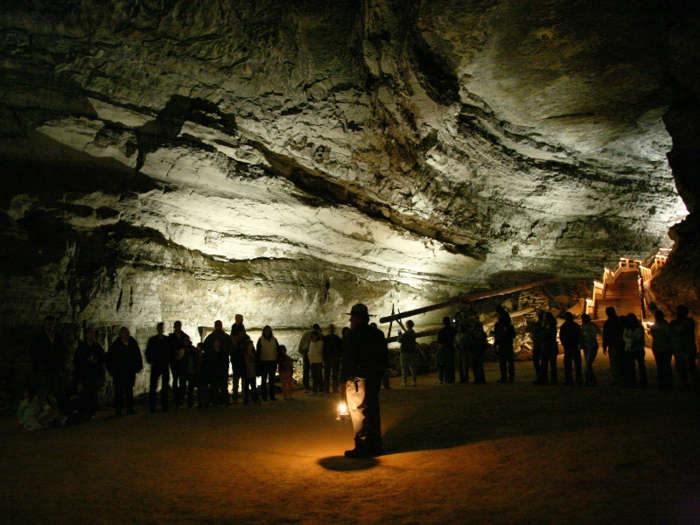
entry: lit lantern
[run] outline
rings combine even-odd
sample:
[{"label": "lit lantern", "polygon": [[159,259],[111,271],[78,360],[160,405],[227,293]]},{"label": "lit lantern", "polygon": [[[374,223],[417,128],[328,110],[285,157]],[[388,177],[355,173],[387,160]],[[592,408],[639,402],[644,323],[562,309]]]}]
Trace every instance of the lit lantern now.
[{"label": "lit lantern", "polygon": [[342,401],[338,403],[337,408],[337,415],[336,419],[338,420],[342,420],[349,419],[350,415],[346,402]]}]

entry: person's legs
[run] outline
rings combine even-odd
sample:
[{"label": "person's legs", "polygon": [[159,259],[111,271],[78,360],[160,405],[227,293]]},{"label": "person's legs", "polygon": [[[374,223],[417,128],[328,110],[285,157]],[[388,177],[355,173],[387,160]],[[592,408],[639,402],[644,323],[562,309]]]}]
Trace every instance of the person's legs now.
[{"label": "person's legs", "polygon": [[381,385],[381,380],[375,379],[373,380],[365,380],[349,381],[346,386],[346,397],[355,435],[355,450],[346,452],[347,457],[369,457],[380,455],[383,451],[381,436],[381,422],[378,396]]},{"label": "person's legs", "polygon": [[[266,363],[269,381],[269,399],[272,401],[276,400],[275,381],[275,377],[276,373],[277,365],[276,361],[271,361]],[[321,366],[321,375],[322,373],[322,364]],[[322,376],[321,379],[321,386],[322,384]]]},{"label": "person's legs", "polygon": [[564,364],[565,380],[565,384],[569,385],[573,384],[573,366],[572,368],[573,360],[573,353],[574,351],[572,346],[564,347]]},{"label": "person's legs", "polygon": [[400,359],[402,375],[402,382],[403,386],[407,386],[407,379],[409,371],[409,364],[408,359],[409,357],[407,353],[400,353]]}]

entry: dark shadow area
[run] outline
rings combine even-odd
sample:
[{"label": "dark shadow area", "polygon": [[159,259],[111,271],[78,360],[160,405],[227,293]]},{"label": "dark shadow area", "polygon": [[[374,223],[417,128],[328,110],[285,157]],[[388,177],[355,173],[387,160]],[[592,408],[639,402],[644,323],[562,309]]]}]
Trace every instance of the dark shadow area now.
[{"label": "dark shadow area", "polygon": [[[493,372],[487,374],[490,382],[485,385],[465,384],[439,385],[431,390],[429,397],[420,393],[422,388],[383,390],[380,396],[383,419],[385,451],[387,455],[464,446],[481,442],[502,440],[528,436],[548,436],[570,432],[583,434],[590,431],[604,431],[618,426],[647,427],[667,421],[670,427],[684,420],[700,424],[700,417],[696,409],[698,398],[697,394],[678,391],[660,391],[654,384],[645,389],[606,386],[610,383],[608,370],[604,368],[597,372],[602,384],[594,389],[569,385],[533,385],[534,376],[530,362],[517,365],[516,384],[496,384],[492,382]],[[651,359],[646,360],[651,379],[655,377],[655,368]],[[608,364],[599,359],[601,365]]]},{"label": "dark shadow area", "polygon": [[370,469],[379,465],[379,460],[372,458],[352,459],[341,456],[334,456],[332,457],[324,458],[318,461],[318,464],[325,469],[335,471],[357,471]]}]

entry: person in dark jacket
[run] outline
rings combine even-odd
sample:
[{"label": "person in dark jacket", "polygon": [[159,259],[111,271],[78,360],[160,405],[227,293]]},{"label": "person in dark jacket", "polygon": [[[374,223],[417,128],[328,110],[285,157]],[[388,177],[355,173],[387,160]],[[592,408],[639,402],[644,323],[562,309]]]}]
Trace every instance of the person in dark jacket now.
[{"label": "person in dark jacket", "polygon": [[63,409],[67,407],[68,396],[65,379],[66,371],[65,361],[67,352],[63,338],[56,330],[55,320],[53,316],[46,316],[42,327],[33,339],[29,351],[29,356],[33,367],[35,380],[40,397],[45,400],[50,393],[55,396],[59,408]]},{"label": "person in dark jacket", "polygon": [[161,405],[163,413],[168,411],[168,406],[170,383],[170,364],[173,355],[170,342],[168,337],[164,335],[164,323],[160,322],[157,326],[157,334],[149,339],[145,354],[148,364],[151,365],[149,396],[149,408],[152,413],[156,413],[157,395],[157,389],[159,378],[161,381]]},{"label": "person in dark jacket", "polygon": [[202,341],[197,346],[197,350],[201,358],[201,364],[199,368],[199,372],[197,388],[198,389],[197,404],[197,408],[206,408],[210,406],[211,402],[211,394],[213,387],[216,364],[215,360],[216,356],[213,348],[207,348]]},{"label": "person in dark jacket", "polygon": [[78,344],[73,359],[76,389],[78,382],[82,384],[81,396],[85,401],[87,418],[95,415],[98,407],[98,394],[104,382],[105,376],[104,368],[105,358],[105,352],[101,345],[95,340],[95,331],[92,327],[85,330],[85,339]]},{"label": "person in dark jacket", "polygon": [[583,384],[581,353],[579,346],[581,326],[573,320],[573,314],[567,311],[564,315],[565,322],[562,325],[559,332],[559,338],[561,343],[564,348],[564,362],[565,384],[569,385],[573,385],[572,362],[575,369],[576,384],[581,385]]},{"label": "person in dark jacket", "polygon": [[326,393],[330,393],[332,388],[332,393],[338,393],[339,385],[340,362],[342,355],[342,342],[335,332],[335,327],[330,325],[328,334],[323,339],[323,350],[324,378],[325,382],[324,387]]},{"label": "person in dark jacket", "polygon": [[230,355],[230,359],[233,377],[232,392],[232,397],[233,403],[238,403],[238,396],[239,388],[244,395],[244,399],[247,399],[246,391],[248,376],[246,358],[246,351],[247,345],[250,340],[242,323],[242,316],[237,315],[236,320],[240,317],[241,325],[235,324],[232,326],[231,337],[233,344]]},{"label": "person in dark jacket", "polygon": [[346,457],[353,458],[375,457],[383,454],[379,397],[382,374],[387,366],[388,350],[386,341],[381,332],[370,327],[368,309],[364,304],[355,304],[349,313],[351,328],[341,362],[341,391],[345,392],[355,434],[355,449],[344,452]]},{"label": "person in dark jacket", "polygon": [[[218,405],[227,406],[231,404],[229,394],[228,387],[229,367],[230,357],[233,350],[233,339],[223,329],[223,325],[221,321],[217,320],[213,331],[204,340],[205,347],[210,350],[215,350],[213,355],[215,364],[213,374],[211,378],[211,393],[214,394],[211,402]],[[217,340],[221,343],[218,350],[214,347]]]},{"label": "person in dark jacket", "polygon": [[515,375],[513,342],[515,338],[515,331],[509,314],[500,306],[495,309],[498,317],[498,319],[493,329],[494,343],[499,356],[501,377],[498,381],[499,383],[514,382]]},{"label": "person in dark jacket", "polygon": [[197,347],[193,346],[189,336],[186,335],[183,342],[184,346],[175,352],[171,367],[173,374],[174,382],[179,386],[175,392],[175,405],[178,410],[183,408],[186,396],[188,408],[192,408],[194,404],[194,393],[195,387],[198,381],[198,374],[201,364],[201,356]]},{"label": "person in dark jacket", "polygon": [[623,375],[624,365],[623,361],[624,357],[625,344],[623,338],[624,327],[622,321],[618,316],[614,307],[607,307],[606,312],[608,318],[603,327],[603,353],[608,355],[613,386],[621,386],[624,381]]},{"label": "person in dark jacket", "polygon": [[170,362],[170,367],[172,378],[172,388],[175,396],[176,408],[181,408],[186,391],[187,386],[180,384],[185,380],[182,357],[184,356],[185,339],[190,337],[182,329],[182,323],[176,320],[173,326],[173,331],[168,337],[171,357]]},{"label": "person in dark jacket", "polygon": [[445,383],[455,383],[455,369],[454,365],[455,357],[455,352],[454,341],[457,331],[455,327],[452,324],[450,317],[443,317],[443,327],[439,332],[437,338],[438,345],[442,350],[442,354],[445,360],[444,363],[444,379]]},{"label": "person in dark jacket", "polygon": [[559,350],[557,342],[557,322],[551,311],[544,314],[543,322],[540,328],[541,332],[542,363],[541,370],[542,375],[541,379],[544,385],[548,383],[548,371],[549,373],[549,384],[556,385],[558,380],[556,363]]},{"label": "person in dark jacket", "polygon": [[683,390],[700,390],[700,374],[695,362],[697,355],[697,350],[695,338],[696,327],[693,319],[689,317],[689,309],[684,305],[678,305],[676,308],[676,318],[670,322],[670,328],[676,367],[677,372],[681,380]]},{"label": "person in dark jacket", "polygon": [[116,415],[121,416],[125,403],[128,414],[135,414],[133,390],[136,374],[143,369],[143,362],[140,348],[136,340],[131,336],[128,327],[122,327],[117,338],[110,347],[106,357],[105,367],[112,376],[114,389],[114,400]]}]

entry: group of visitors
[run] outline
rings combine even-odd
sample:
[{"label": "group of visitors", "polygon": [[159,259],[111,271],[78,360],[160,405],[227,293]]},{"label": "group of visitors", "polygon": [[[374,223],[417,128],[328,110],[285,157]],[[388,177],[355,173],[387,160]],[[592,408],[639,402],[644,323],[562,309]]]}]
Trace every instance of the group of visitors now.
[{"label": "group of visitors", "polygon": [[[564,349],[564,365],[565,383],[596,387],[597,379],[592,366],[599,349],[598,337],[602,336],[603,352],[608,355],[613,385],[645,388],[648,382],[645,361],[645,331],[643,325],[634,313],[619,317],[614,307],[607,307],[606,312],[608,318],[604,323],[602,332],[586,313],[581,316],[581,325],[575,322],[570,311],[564,314],[565,321],[559,329],[559,339]],[[650,324],[649,332],[653,339],[652,349],[657,366],[658,386],[663,389],[673,388],[672,360],[675,355],[676,368],[684,390],[700,390],[700,374],[696,365],[695,322],[688,317],[689,311],[686,306],[678,305],[676,313],[676,319],[669,323],[661,310],[654,310],[655,322]],[[539,312],[537,321],[527,328],[533,339],[533,362],[536,373],[536,384],[557,384],[556,360],[558,353],[556,320],[550,312]]]},{"label": "group of visitors", "polygon": [[335,328],[332,324],[328,328],[328,333],[324,336],[319,325],[314,323],[311,331],[307,332],[302,336],[298,348],[298,352],[302,357],[303,368],[302,379],[304,391],[312,395],[339,393],[339,379],[341,359],[343,351],[343,340],[347,340],[350,331],[348,327],[343,328],[342,339],[335,332]]}]

